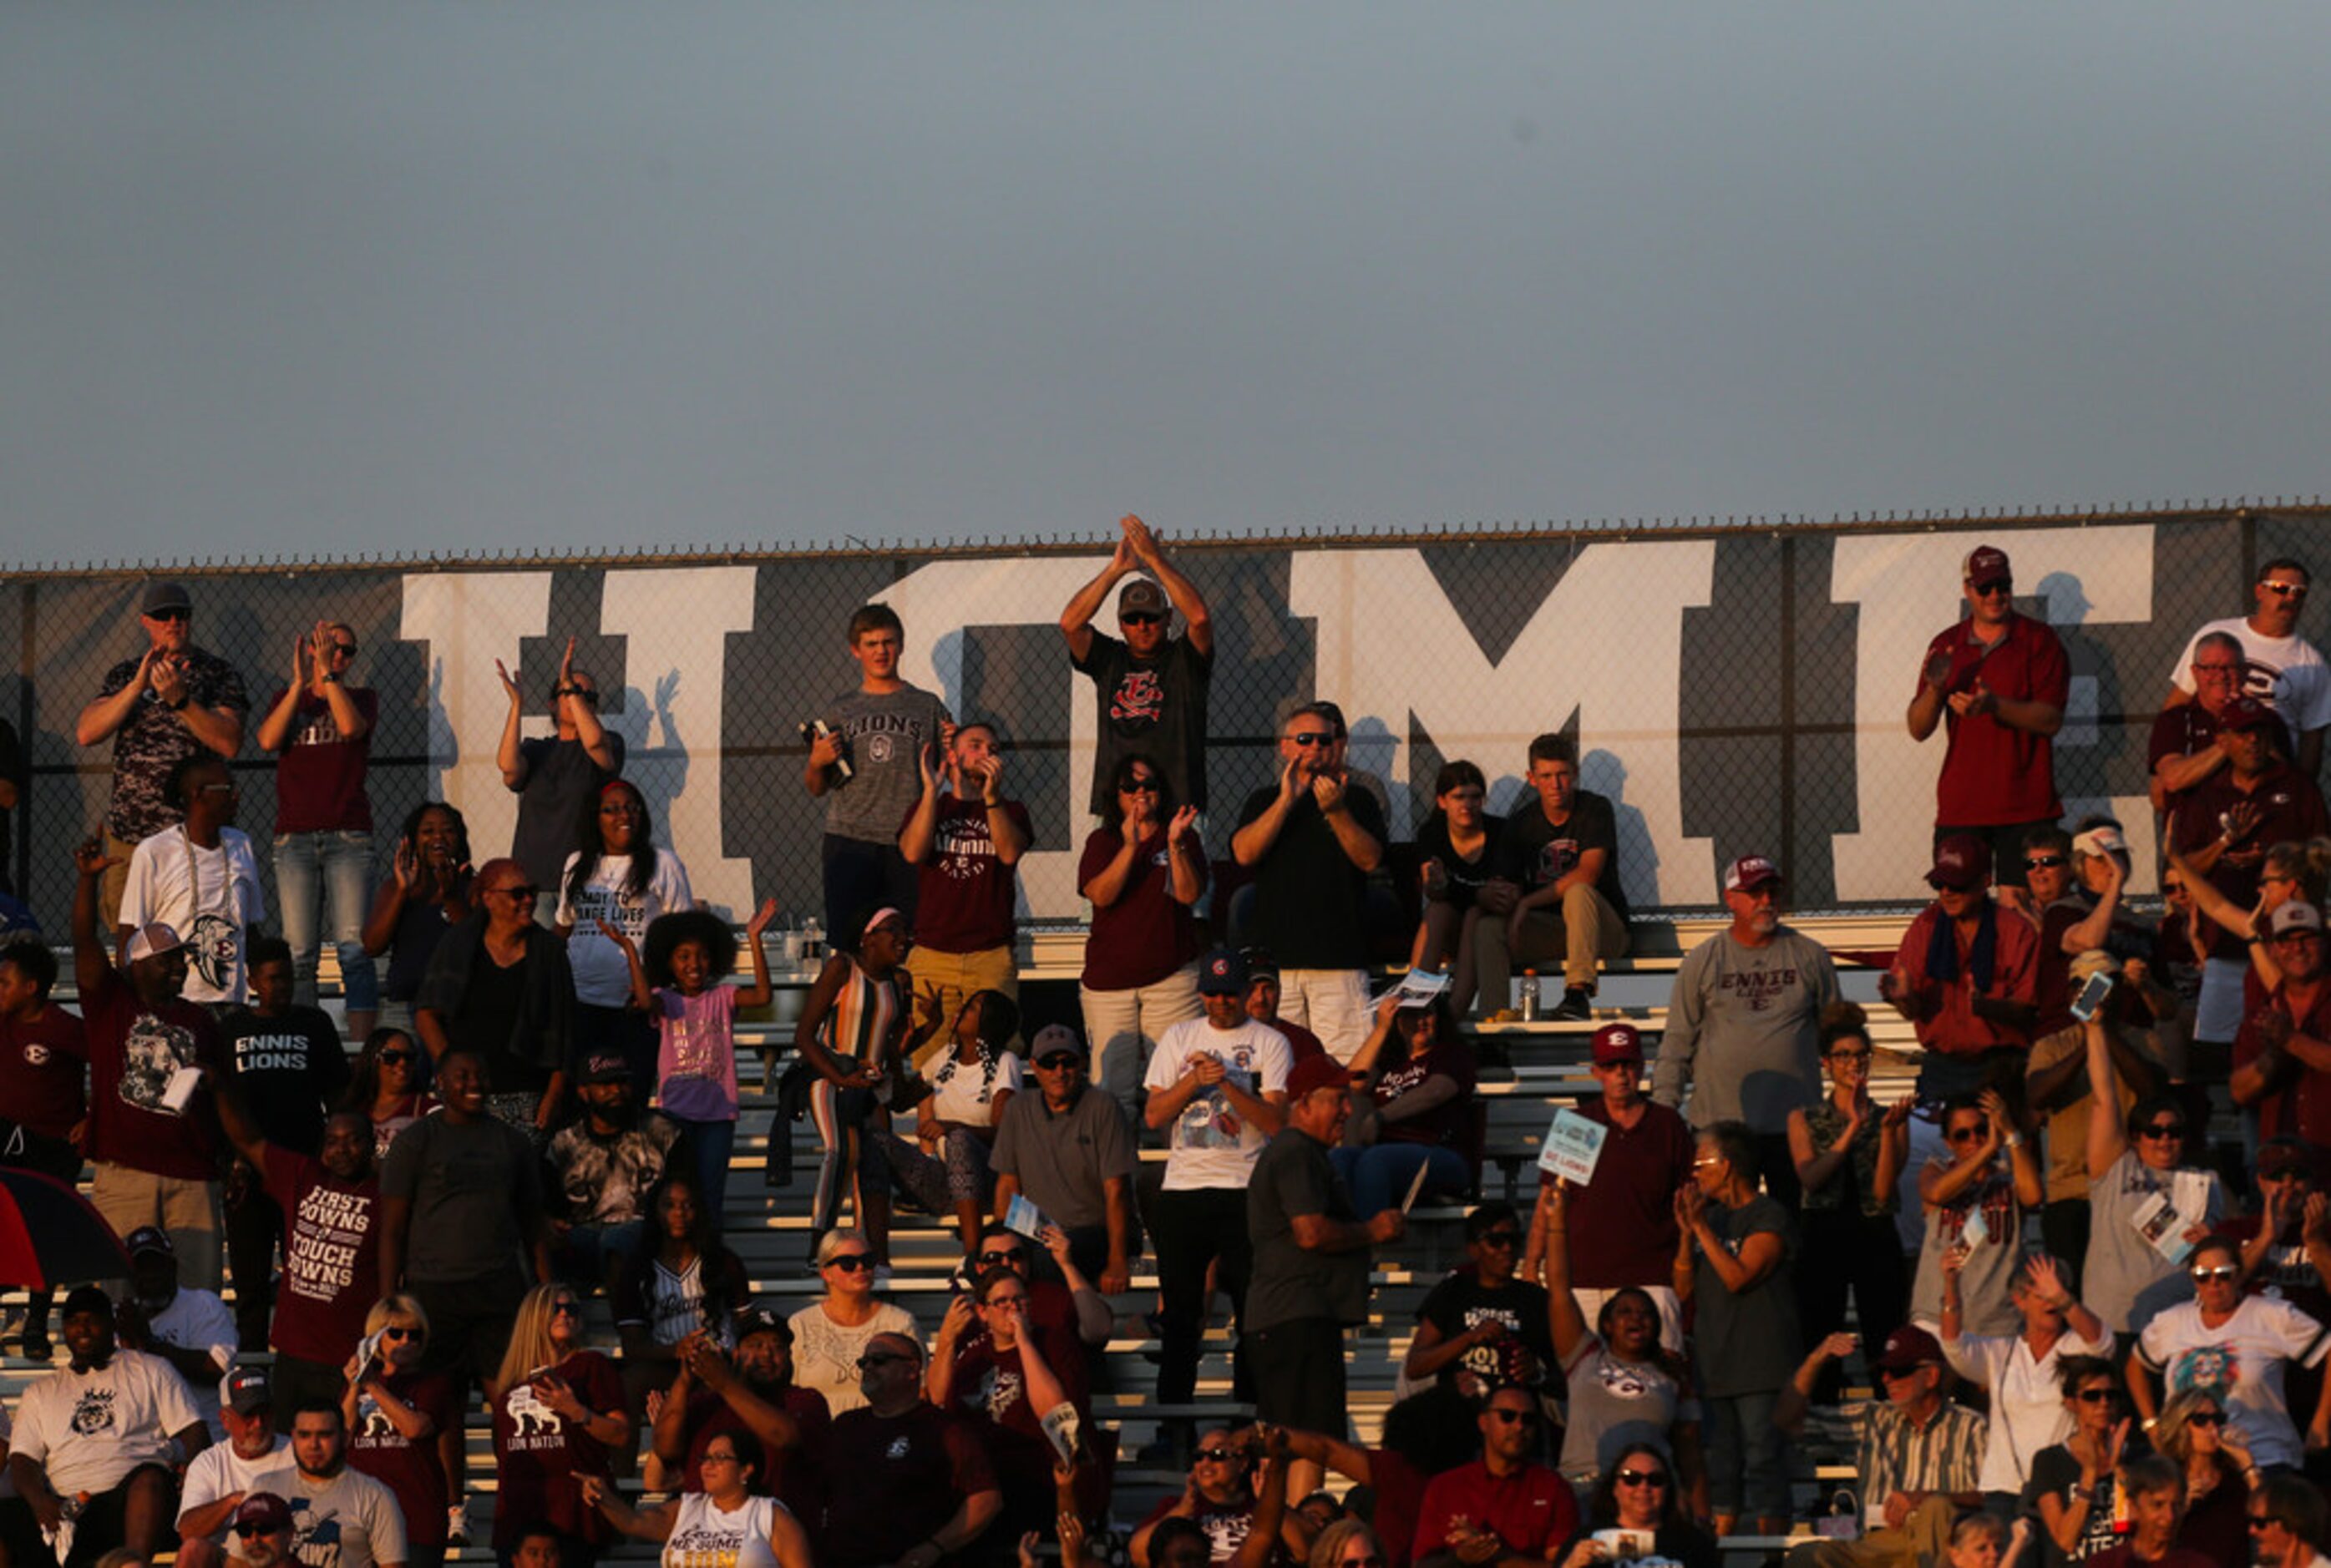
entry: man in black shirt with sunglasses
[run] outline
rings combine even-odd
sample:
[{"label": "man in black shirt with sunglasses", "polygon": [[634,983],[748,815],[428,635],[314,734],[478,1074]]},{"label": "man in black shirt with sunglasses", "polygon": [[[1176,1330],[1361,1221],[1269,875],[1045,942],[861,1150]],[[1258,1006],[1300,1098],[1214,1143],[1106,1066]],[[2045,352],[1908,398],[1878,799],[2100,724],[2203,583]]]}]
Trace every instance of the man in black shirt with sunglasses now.
[{"label": "man in black shirt with sunglasses", "polygon": [[[1108,566],[1072,597],[1059,621],[1076,670],[1090,678],[1096,691],[1099,718],[1090,811],[1106,820],[1111,816],[1110,780],[1121,756],[1135,750],[1147,755],[1166,776],[1174,799],[1204,813],[1206,809],[1205,737],[1213,647],[1208,608],[1196,588],[1168,562],[1156,537],[1137,516],[1121,518],[1122,537]],[[1117,603],[1121,640],[1094,630],[1091,622],[1121,580],[1126,584]],[[1182,636],[1170,635],[1172,613],[1178,611],[1185,622]]]}]

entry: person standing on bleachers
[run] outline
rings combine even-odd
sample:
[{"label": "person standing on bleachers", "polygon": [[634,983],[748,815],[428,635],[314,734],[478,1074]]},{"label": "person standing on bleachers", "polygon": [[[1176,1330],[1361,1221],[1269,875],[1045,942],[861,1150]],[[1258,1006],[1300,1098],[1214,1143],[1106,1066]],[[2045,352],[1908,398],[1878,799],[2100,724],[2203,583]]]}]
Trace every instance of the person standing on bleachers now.
[{"label": "person standing on bleachers", "polygon": [[256,860],[248,836],[233,826],[240,795],[225,759],[197,752],[173,766],[165,783],[166,795],[183,809],[182,819],[139,841],[129,860],[115,934],[117,948],[140,926],[166,924],[184,938],[189,968],[183,993],[189,1000],[215,1006],[242,1004],[247,997],[247,949],[267,910]]},{"label": "person standing on bleachers", "polygon": [[996,1180],[994,1213],[999,1231],[1014,1197],[1023,1195],[1067,1235],[1078,1269],[1096,1280],[1102,1295],[1115,1295],[1129,1288],[1131,1262],[1136,1255],[1133,1187],[1138,1160],[1130,1133],[1114,1098],[1086,1081],[1086,1051],[1070,1027],[1055,1022],[1038,1031],[1028,1050],[1034,1090],[1013,1095],[1002,1114],[989,1159]]},{"label": "person standing on bleachers", "polygon": [[[509,856],[538,888],[554,889],[575,843],[577,822],[604,784],[622,776],[625,761],[624,738],[604,726],[600,711],[601,694],[595,677],[575,667],[576,638],[569,637],[548,696],[556,727],[551,735],[521,739],[524,698],[520,686],[499,659],[495,666],[509,702],[495,759],[505,788],[519,796]],[[537,904],[528,914],[546,925],[553,905]]]},{"label": "person standing on bleachers", "polygon": [[1789,1118],[1821,1098],[1820,1031],[1822,1014],[1841,995],[1828,948],[1782,923],[1784,880],[1779,868],[1761,854],[1735,859],[1723,877],[1723,898],[1732,923],[1686,955],[1674,983],[1654,1070],[1653,1099],[1680,1111],[1689,1088],[1691,1119],[1698,1126],[1740,1119],[1755,1134],[1765,1190],[1786,1207],[1796,1207],[1801,1192],[1789,1146]]},{"label": "person standing on bleachers", "polygon": [[[958,726],[946,747],[928,746],[918,761],[922,790],[899,832],[899,851],[918,875],[914,950],[907,960],[908,979],[918,998],[936,998],[937,1016],[953,1021],[969,999],[982,991],[996,991],[1017,1004],[1019,991],[1015,947],[1016,867],[1034,838],[1027,807],[1002,794],[1003,746],[994,724],[970,720]],[[936,1037],[925,1041],[917,1066],[944,1050],[947,1042]]]},{"label": "person standing on bleachers", "polygon": [[73,856],[78,876],[71,918],[75,969],[90,1067],[88,1149],[96,1167],[90,1200],[119,1236],[157,1223],[173,1233],[187,1279],[214,1290],[221,1284],[223,1256],[217,1173],[216,1118],[207,1090],[199,1087],[182,1098],[169,1092],[181,1071],[198,1066],[223,1073],[226,1054],[209,1011],[182,997],[188,961],[177,932],[164,925],[148,925],[131,934],[117,970],[97,929],[98,879],[112,860],[93,838],[80,844]]},{"label": "person standing on bleachers", "polygon": [[526,1135],[533,1150],[543,1146],[566,1098],[574,1039],[575,983],[566,945],[534,918],[543,889],[514,858],[491,860],[476,874],[474,909],[437,943],[414,1004],[415,1029],[442,1076],[449,1057],[458,1050],[471,1055],[492,1085],[489,1112]]},{"label": "person standing on bleachers", "polygon": [[[1684,1349],[1682,1313],[1674,1278],[1674,1260],[1682,1235],[1675,1202],[1677,1193],[1692,1181],[1695,1155],[1694,1132],[1675,1110],[1654,1103],[1642,1093],[1644,1058],[1641,1033],[1632,1023],[1613,1022],[1598,1028],[1590,1043],[1591,1074],[1602,1091],[1577,1103],[1576,1112],[1605,1129],[1592,1183],[1566,1188],[1565,1198],[1574,1288],[1583,1315],[1594,1321],[1614,1294],[1634,1288],[1647,1293],[1660,1309],[1662,1345],[1674,1354]],[[1520,1272],[1525,1278],[1537,1278],[1540,1270],[1540,1236],[1533,1226]],[[1558,1179],[1541,1172],[1541,1188]]]},{"label": "person standing on bleachers", "polygon": [[1960,832],[1940,842],[1927,879],[1937,896],[1908,927],[1889,970],[1879,980],[1880,995],[1914,1026],[1922,1051],[1917,1088],[1921,1099],[1946,1099],[2022,1078],[2036,1016],[2038,936],[2030,921],[1991,898],[1992,857],[1984,837]]},{"label": "person standing on bleachers", "polygon": [[1160,766],[1144,752],[1122,756],[1108,777],[1115,804],[1085,841],[1078,868],[1078,889],[1093,907],[1078,990],[1083,1022],[1096,1051],[1093,1080],[1120,1106],[1129,1125],[1139,1113],[1141,1078],[1156,1040],[1170,1026],[1199,1016],[1196,960],[1203,942],[1194,911],[1208,884],[1209,868],[1195,807],[1179,804]]},{"label": "person standing on bleachers", "polygon": [[183,809],[165,790],[171,770],[186,758],[205,755],[231,760],[240,749],[250,703],[242,677],[227,661],[192,644],[192,603],[185,585],[169,581],[148,584],[141,598],[139,621],[149,644],[141,658],[123,660],[107,670],[99,695],[79,715],[74,739],[84,748],[112,741],[112,778],[100,848],[109,864],[100,891],[100,914],[109,931],[117,924],[129,857],[138,842],[183,820]]},{"label": "person standing on bleachers", "polygon": [[652,1454],[681,1490],[703,1490],[702,1458],[714,1438],[726,1434],[756,1446],[759,1484],[804,1521],[815,1521],[820,1499],[817,1467],[832,1417],[823,1394],[794,1383],[794,1330],[785,1318],[761,1309],[744,1312],[735,1322],[736,1347],[733,1356],[724,1354],[709,1332],[693,1333],[680,1343],[677,1372],[652,1426]]},{"label": "person standing on bleachers", "polygon": [[1988,1393],[1989,1432],[1979,1484],[1993,1503],[2011,1510],[2031,1479],[2031,1458],[2043,1449],[2060,1442],[2071,1432],[2071,1413],[2062,1397],[2058,1367],[2068,1357],[2109,1355],[2113,1344],[2109,1329],[2071,1293],[2064,1265],[2043,1252],[2025,1253],[2016,1265],[2011,1296],[2021,1320],[2018,1331],[1995,1335],[1964,1332],[1958,1274],[1965,1254],[1958,1250],[1945,1257],[1938,1342],[1952,1367]]},{"label": "person standing on bleachers", "polygon": [[591,1289],[614,1290],[614,1282],[650,1235],[651,1197],[671,1164],[680,1134],[678,1123],[652,1108],[641,1108],[633,1099],[632,1066],[619,1050],[602,1047],[580,1063],[577,1115],[551,1137],[546,1155],[545,1198],[551,1211],[554,1259],[566,1277]]},{"label": "person standing on bleachers", "polygon": [[2017,856],[2025,830],[2058,821],[2063,813],[2052,766],[2052,738],[2062,726],[2070,676],[2061,641],[2048,624],[2014,611],[2011,564],[2004,551],[1982,545],[1963,562],[1963,593],[1971,613],[1930,640],[1921,663],[1919,681],[1905,718],[1912,740],[1924,743],[1940,726],[1946,730],[1946,753],[1938,778],[1934,846],[1961,834],[1983,841],[1990,861],[2003,866],[2003,881],[2020,888],[2022,870]]},{"label": "person standing on bleachers", "polygon": [[[1206,733],[1213,643],[1208,606],[1195,586],[1171,564],[1156,537],[1137,515],[1120,519],[1121,537],[1107,567],[1071,598],[1059,622],[1075,669],[1094,683],[1098,721],[1090,812],[1104,822],[1114,821],[1119,807],[1108,788],[1127,754],[1145,753],[1164,774],[1172,795],[1203,815],[1207,804]],[[1091,622],[1120,581],[1117,610],[1121,640],[1095,630]],[[1181,637],[1169,635],[1175,610],[1185,620]]]},{"label": "person standing on bleachers", "polygon": [[[1813,1107],[1790,1114],[1790,1155],[1803,1192],[1800,1207],[1803,1248],[1797,1270],[1803,1330],[1807,1339],[1817,1344],[1844,1326],[1848,1295],[1863,1337],[1881,1340],[1907,1317],[1908,1286],[1897,1220],[1914,1097],[1907,1095],[1882,1107],[1870,1091],[1873,1050],[1866,1014],[1857,1003],[1840,1002],[1827,1010],[1821,1023],[1822,1056],[1829,1069],[1832,1088]],[[1822,1402],[1833,1402],[1834,1388],[1824,1388]]]},{"label": "person standing on bleachers", "polygon": [[1254,896],[1245,939],[1272,951],[1281,963],[1281,1006],[1295,1022],[1313,1031],[1337,1060],[1349,1060],[1366,1036],[1368,1026],[1366,879],[1383,860],[1387,836],[1382,810],[1373,796],[1352,786],[1338,717],[1328,704],[1315,702],[1296,708],[1279,727],[1278,752],[1282,768],[1276,784],[1252,793],[1242,804],[1231,848],[1237,863],[1254,871]]},{"label": "person standing on bleachers", "polygon": [[1513,964],[1562,956],[1565,993],[1549,1016],[1559,1022],[1589,1019],[1600,965],[1628,952],[1630,909],[1621,878],[1614,810],[1608,797],[1579,787],[1576,743],[1565,736],[1548,732],[1533,738],[1527,749],[1528,784],[1537,798],[1519,802],[1505,821],[1494,878],[1483,889],[1484,915],[1475,922],[1474,948],[1479,1007],[1493,1022],[1509,1022]]},{"label": "person standing on bleachers", "polygon": [[[36,936],[19,936],[0,945],[0,1166],[29,1170],[71,1185],[77,1184],[83,1161],[73,1134],[88,1116],[84,1078],[89,1054],[82,1019],[51,1001],[59,966],[54,953]],[[47,1330],[53,1292],[44,1288],[29,1289],[20,1346],[27,1360],[46,1363],[53,1351]]]}]

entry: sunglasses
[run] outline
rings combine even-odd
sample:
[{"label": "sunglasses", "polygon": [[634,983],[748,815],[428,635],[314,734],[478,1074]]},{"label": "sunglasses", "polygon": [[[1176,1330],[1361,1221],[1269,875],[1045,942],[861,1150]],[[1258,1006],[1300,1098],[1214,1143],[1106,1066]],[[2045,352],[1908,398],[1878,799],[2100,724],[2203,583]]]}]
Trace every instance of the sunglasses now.
[{"label": "sunglasses", "polygon": [[1157,614],[1146,613],[1129,613],[1119,615],[1120,622],[1127,625],[1154,625],[1161,622],[1165,617]]},{"label": "sunglasses", "polygon": [[1946,1134],[1946,1141],[1954,1145],[1979,1142],[1984,1135],[1981,1128],[1961,1128]]},{"label": "sunglasses", "polygon": [[382,1064],[390,1065],[398,1065],[408,1064],[414,1060],[415,1053],[408,1049],[400,1050],[385,1050],[379,1053],[376,1060]]},{"label": "sunglasses", "polygon": [[983,1309],[1004,1308],[1023,1306],[1028,1298],[1024,1296],[1001,1297],[992,1297],[985,1302],[978,1304]]},{"label": "sunglasses", "polygon": [[993,1267],[1000,1265],[1017,1266],[1024,1259],[1026,1254],[1018,1249],[985,1250],[977,1254],[975,1260],[982,1267]]},{"label": "sunglasses", "polygon": [[238,1524],[233,1526],[233,1532],[238,1538],[246,1539],[274,1533],[289,1527],[284,1525],[267,1525],[256,1524]]},{"label": "sunglasses", "polygon": [[1242,1462],[1244,1456],[1241,1450],[1220,1448],[1211,1448],[1198,1450],[1194,1454],[1194,1460],[1197,1462],[1225,1463]]},{"label": "sunglasses", "polygon": [[1063,1070],[1081,1068],[1082,1058],[1066,1053],[1056,1053],[1039,1060],[1035,1065],[1041,1070]]},{"label": "sunglasses", "polygon": [[232,782],[214,782],[198,786],[195,793],[203,794],[229,794],[238,793],[238,786]]},{"label": "sunglasses", "polygon": [[2231,1280],[2237,1278],[2240,1271],[2238,1266],[2228,1265],[2195,1267],[2188,1271],[2197,1282],[2207,1282],[2216,1280]]},{"label": "sunglasses", "polygon": [[1153,776],[1135,777],[1120,788],[1120,793],[1130,794],[1155,794],[1159,793],[1162,787],[1160,780]]},{"label": "sunglasses", "polygon": [[574,685],[557,688],[555,696],[572,697],[587,704],[595,705],[599,699],[599,693],[593,689]]},{"label": "sunglasses", "polygon": [[2047,869],[2060,867],[2066,863],[2067,858],[2060,854],[2047,853],[2027,856],[2024,863],[2028,869]]},{"label": "sunglasses", "polygon": [[2225,1420],[2223,1412],[2213,1411],[2195,1411],[2187,1416],[2187,1425],[2215,1428],[2222,1425]]},{"label": "sunglasses", "polygon": [[532,901],[539,897],[541,889],[538,886],[530,884],[505,885],[491,890],[496,894],[520,901]]},{"label": "sunglasses", "polygon": [[2110,1402],[2119,1397],[2119,1391],[2109,1388],[2091,1388],[2079,1391],[2075,1397],[2079,1402],[2092,1404]]},{"label": "sunglasses", "polygon": [[2182,1123],[2164,1122],[2149,1124],[2139,1130],[2139,1136],[2149,1138],[2162,1139],[2183,1138],[2186,1129]]},{"label": "sunglasses", "polygon": [[1324,746],[1331,743],[1335,737],[1332,732],[1305,731],[1290,734],[1287,738],[1290,743],[1299,746]]},{"label": "sunglasses", "polygon": [[384,1339],[400,1342],[418,1340],[423,1337],[423,1331],[415,1327],[392,1326],[384,1327],[381,1332]]},{"label": "sunglasses", "polygon": [[2004,595],[2012,593],[2012,580],[1999,579],[1973,584],[1973,591],[1979,596]]},{"label": "sunglasses", "polygon": [[1927,1369],[1924,1364],[1898,1368],[1880,1366],[1877,1369],[1880,1378],[1889,1382],[1908,1379]]},{"label": "sunglasses", "polygon": [[551,1303],[550,1313],[554,1316],[579,1316],[580,1308],[574,1300],[558,1300]]},{"label": "sunglasses", "polygon": [[860,1357],[856,1364],[861,1372],[873,1370],[898,1362],[913,1362],[916,1358],[903,1353],[889,1352],[869,1352]]},{"label": "sunglasses", "polygon": [[1500,1229],[1483,1233],[1478,1240],[1480,1245],[1508,1250],[1518,1245],[1521,1238],[1519,1231]]},{"label": "sunglasses", "polygon": [[718,1464],[733,1465],[740,1462],[739,1456],[733,1453],[723,1453],[707,1452],[699,1458],[699,1466]]},{"label": "sunglasses", "polygon": [[184,622],[191,621],[191,611],[184,608],[167,608],[145,613],[147,619],[165,622]]},{"label": "sunglasses", "polygon": [[1647,1472],[1623,1468],[1616,1472],[1615,1479],[1620,1485],[1629,1487],[1667,1487],[1670,1483],[1670,1476],[1665,1472]]},{"label": "sunglasses", "polygon": [[1696,1157],[1692,1162],[1692,1167],[1696,1170],[1714,1167],[1724,1163],[1722,1156],[1711,1155]]},{"label": "sunglasses", "polygon": [[358,644],[353,641],[346,642],[336,641],[330,645],[330,651],[341,656],[353,657],[358,651]]},{"label": "sunglasses", "polygon": [[1488,1413],[1503,1425],[1534,1425],[1540,1420],[1537,1411],[1527,1410],[1518,1410],[1508,1407],[1494,1407]]},{"label": "sunglasses", "polygon": [[2305,597],[2309,591],[2308,585],[2302,584],[2291,584],[2267,582],[2258,584],[2262,590],[2287,598]]},{"label": "sunglasses", "polygon": [[851,1272],[870,1271],[876,1266],[871,1253],[836,1256],[825,1266]]}]

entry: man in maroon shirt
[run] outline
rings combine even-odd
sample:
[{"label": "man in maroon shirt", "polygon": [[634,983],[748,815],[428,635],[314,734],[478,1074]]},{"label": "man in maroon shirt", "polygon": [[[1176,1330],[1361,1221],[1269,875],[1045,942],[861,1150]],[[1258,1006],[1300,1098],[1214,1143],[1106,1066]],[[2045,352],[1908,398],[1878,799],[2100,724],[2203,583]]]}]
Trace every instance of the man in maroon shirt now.
[{"label": "man in maroon shirt", "polygon": [[2063,812],[2053,777],[2051,738],[2061,727],[2069,686],[2069,663],[2053,630],[2013,611],[2010,563],[2004,552],[1985,545],[1969,553],[1963,566],[1963,592],[1972,613],[1929,641],[1906,720],[1912,739],[1924,743],[1941,724],[1947,728],[1946,750],[1938,782],[1936,843],[1962,832],[1985,838],[1993,860],[2006,869],[2003,879],[2021,887],[2022,867],[2016,857],[2024,830],[2060,819]]},{"label": "man in maroon shirt", "polygon": [[908,1335],[885,1333],[873,1336],[860,1359],[861,1390],[869,1404],[835,1419],[824,1447],[825,1507],[817,1558],[833,1568],[926,1568],[965,1554],[1001,1513],[1003,1494],[976,1436],[922,1396],[924,1360],[920,1344]]},{"label": "man in maroon shirt", "polygon": [[2151,729],[2147,752],[2153,805],[2158,813],[2174,810],[2186,792],[2222,768],[2231,755],[2222,739],[2225,710],[2243,695],[2246,658],[2241,641],[2229,632],[2212,632],[2199,637],[2189,670],[2196,689],[2190,698],[2180,690],[2157,716]]},{"label": "man in maroon shirt", "polygon": [[700,1467],[705,1449],[714,1438],[725,1434],[760,1446],[757,1475],[764,1488],[804,1521],[815,1522],[821,1497],[817,1464],[832,1418],[823,1394],[794,1385],[793,1332],[785,1318],[756,1308],[738,1318],[734,1357],[724,1356],[705,1331],[691,1333],[680,1347],[679,1370],[652,1425],[652,1451],[670,1475],[681,1476],[680,1491],[701,1490]]},{"label": "man in maroon shirt", "polygon": [[[1680,1238],[1673,1207],[1674,1193],[1690,1181],[1696,1138],[1679,1112],[1652,1102],[1642,1091],[1644,1062],[1641,1033],[1631,1023],[1614,1022],[1596,1030],[1591,1047],[1592,1071],[1603,1092],[1579,1103],[1578,1113],[1607,1128],[1591,1184],[1566,1190],[1574,1292],[1590,1323],[1611,1296],[1622,1288],[1644,1289],[1658,1303],[1662,1319],[1662,1343],[1675,1354],[1682,1350],[1681,1307],[1672,1286],[1672,1263]],[[1539,1276],[1538,1233],[1533,1227],[1520,1277],[1534,1280]],[[1541,1174],[1541,1186],[1552,1184],[1556,1178]]]},{"label": "man in maroon shirt", "polygon": [[1484,1449],[1480,1459],[1434,1477],[1426,1488],[1411,1556],[1419,1568],[1456,1568],[1517,1558],[1552,1561],[1577,1531],[1579,1516],[1572,1487],[1558,1473],[1528,1459],[1537,1441],[1538,1408],[1536,1397],[1521,1388],[1498,1388],[1479,1418]]},{"label": "man in maroon shirt", "polygon": [[124,944],[121,970],[109,960],[97,928],[98,882],[113,860],[95,839],[76,848],[77,883],[71,918],[74,957],[90,1062],[90,1153],[96,1165],[91,1201],[121,1237],[147,1225],[159,1225],[170,1234],[186,1284],[215,1292],[222,1285],[223,1256],[215,1115],[209,1094],[198,1085],[185,1098],[171,1091],[181,1069],[203,1068],[216,1075],[227,1070],[227,1055],[208,1011],[180,997],[189,963],[177,933],[158,922],[137,928]]},{"label": "man in maroon shirt", "polygon": [[248,1164],[282,1215],[282,1267],[269,1340],[275,1352],[274,1386],[282,1408],[290,1410],[313,1398],[338,1402],[345,1386],[344,1368],[363,1337],[366,1316],[381,1294],[376,1223],[380,1188],[373,1163],[373,1128],[367,1116],[343,1111],[328,1117],[318,1158],[268,1142],[231,1080],[213,1086],[221,1125],[230,1143]]},{"label": "man in maroon shirt", "polygon": [[[1024,805],[1002,796],[1003,761],[995,730],[985,722],[971,722],[956,728],[935,768],[929,748],[921,759],[921,795],[900,829],[898,846],[906,862],[918,870],[918,894],[914,914],[915,947],[906,965],[919,998],[930,997],[942,1022],[949,1025],[966,999],[981,990],[993,989],[1018,1000],[1014,927],[1016,863],[1032,841],[1032,823]],[[946,1050],[950,1037],[943,1032],[926,1044],[926,1055]]]},{"label": "man in maroon shirt", "polygon": [[1879,987],[1881,996],[1915,1026],[1923,1052],[1917,1088],[1921,1098],[1949,1098],[2022,1078],[2036,1018],[2039,936],[2030,920],[1996,904],[1989,896],[1992,855],[1984,838],[1962,832],[1940,843],[1927,879],[1937,898],[1913,919]]},{"label": "man in maroon shirt", "polygon": [[2313,905],[2295,899],[2277,907],[2269,918],[2270,951],[2282,977],[2269,993],[2267,1005],[2243,1022],[2233,1048],[2231,1091],[2236,1105],[2256,1110],[2261,1137],[2294,1136],[2318,1147],[2331,1142],[2331,973],[2326,973],[2326,941],[2322,915]]},{"label": "man in maroon shirt", "polygon": [[[2331,829],[2318,786],[2281,759],[2277,750],[2284,733],[2275,711],[2246,696],[2226,707],[2219,743],[2227,750],[2229,764],[2187,791],[2178,805],[2170,829],[2173,845],[2193,872],[2201,874],[2223,896],[2243,909],[2256,907],[2265,854],[2276,843],[2310,839]],[[2242,977],[2249,965],[2243,940],[2213,924],[2193,1035],[2195,1041],[2220,1044],[2232,1039],[2241,1018]]]},{"label": "man in maroon shirt", "polygon": [[[33,1171],[71,1185],[77,1183],[83,1160],[75,1141],[87,1110],[82,1077],[88,1056],[82,1021],[49,1000],[59,967],[54,955],[37,938],[24,936],[0,947],[0,1165]],[[46,1328],[53,1293],[45,1288],[30,1291],[22,1337],[26,1358],[45,1363],[53,1350]]]}]

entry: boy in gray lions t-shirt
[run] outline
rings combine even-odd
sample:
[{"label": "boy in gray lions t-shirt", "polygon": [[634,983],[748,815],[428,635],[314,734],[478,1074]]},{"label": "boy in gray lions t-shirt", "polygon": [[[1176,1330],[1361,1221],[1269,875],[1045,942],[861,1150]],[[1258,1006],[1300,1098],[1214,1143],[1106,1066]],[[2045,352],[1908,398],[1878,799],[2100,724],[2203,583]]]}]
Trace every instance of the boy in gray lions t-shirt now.
[{"label": "boy in gray lions t-shirt", "polygon": [[813,726],[802,781],[811,795],[829,802],[822,853],[826,920],[837,944],[852,947],[867,918],[885,906],[901,909],[912,926],[918,876],[898,848],[899,827],[920,798],[920,764],[926,746],[945,746],[955,727],[940,698],[903,680],[897,673],[903,647],[903,626],[895,611],[880,603],[861,606],[850,619],[849,651],[862,670],[860,686],[825,703]]}]

